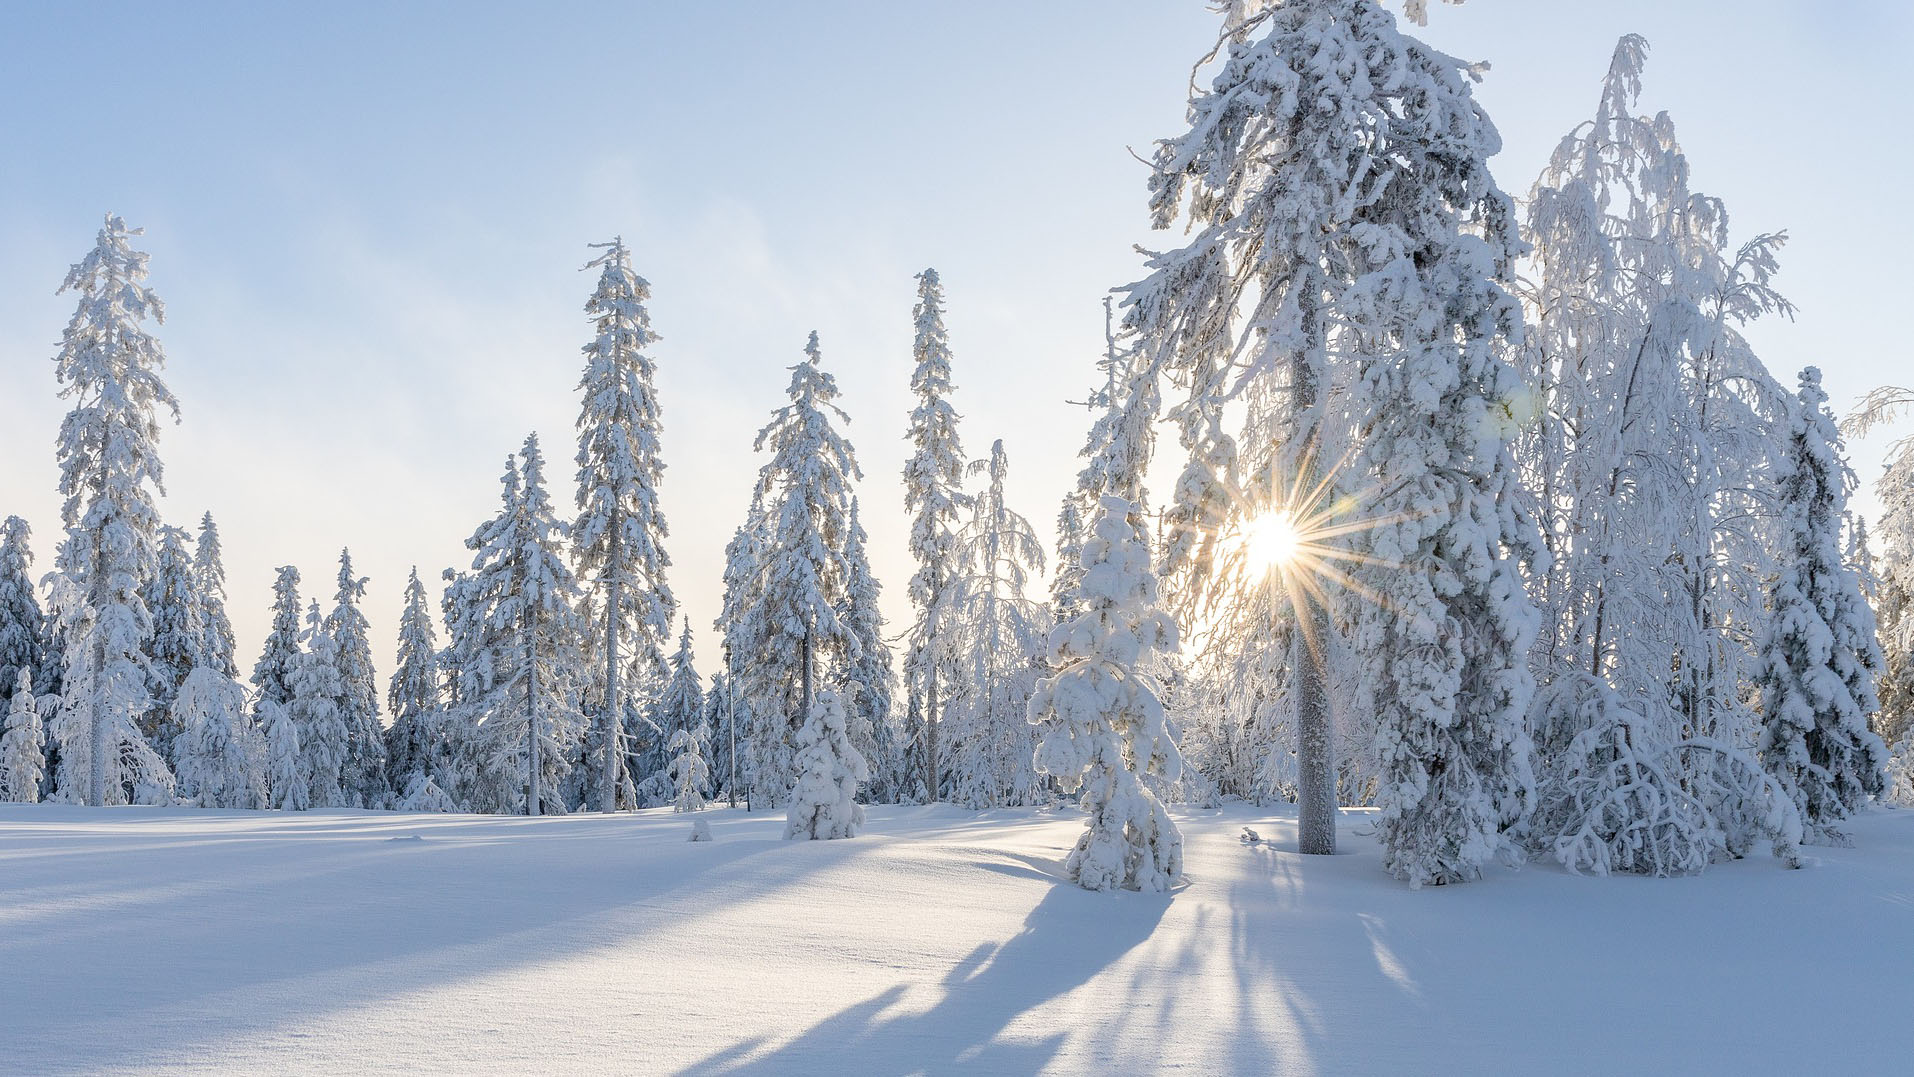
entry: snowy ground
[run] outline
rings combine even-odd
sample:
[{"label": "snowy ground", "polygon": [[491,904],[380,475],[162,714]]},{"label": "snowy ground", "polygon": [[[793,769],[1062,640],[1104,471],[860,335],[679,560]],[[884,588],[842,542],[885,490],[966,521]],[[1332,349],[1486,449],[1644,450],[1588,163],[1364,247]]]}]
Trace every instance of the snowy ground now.
[{"label": "snowy ground", "polygon": [[[1914,812],[1876,812],[1856,825],[1857,850],[1817,850],[1818,865],[1793,873],[1764,858],[1681,880],[1577,879],[1545,866],[1500,873],[1479,884],[1411,892],[1383,876],[1362,815],[1344,818],[1344,856],[1306,859],[1295,854],[1293,821],[1253,807],[1180,812],[1188,842],[1189,883],[1172,896],[1095,895],[1055,882],[1061,855],[1081,825],[1075,813],[876,808],[867,835],[851,842],[783,843],[778,817],[711,811],[715,843],[687,844],[688,821],[668,813],[546,819],[341,813],[290,814],[0,805],[0,1071],[11,1073],[147,1072],[1084,1073],[1141,1072],[1898,1072],[1906,1067],[1905,1022],[1914,998]],[[1273,841],[1259,848],[1237,842],[1245,822]]]}]

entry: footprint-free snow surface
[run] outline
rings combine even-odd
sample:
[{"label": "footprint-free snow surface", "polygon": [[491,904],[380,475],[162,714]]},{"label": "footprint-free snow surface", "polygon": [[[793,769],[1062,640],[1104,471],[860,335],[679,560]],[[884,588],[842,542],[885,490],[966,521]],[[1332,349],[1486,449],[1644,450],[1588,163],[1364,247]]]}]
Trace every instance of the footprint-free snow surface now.
[{"label": "footprint-free snow surface", "polygon": [[824,1073],[1903,1072],[1914,987],[1914,812],[1875,811],[1855,824],[1856,849],[1814,850],[1815,865],[1792,872],[1765,858],[1725,865],[1691,879],[1577,878],[1540,864],[1471,884],[1413,892],[1384,876],[1365,815],[1343,817],[1343,856],[1299,857],[1292,817],[1273,809],[1178,810],[1187,843],[1188,882],[1171,895],[1091,894],[1058,881],[1062,855],[1082,825],[1078,813],[874,807],[866,835],[846,842],[782,842],[782,817],[710,810],[712,842],[689,843],[690,819],[667,812],[540,819],[347,813],[294,814],[0,804],[0,1072],[28,1074],[113,1072]]}]

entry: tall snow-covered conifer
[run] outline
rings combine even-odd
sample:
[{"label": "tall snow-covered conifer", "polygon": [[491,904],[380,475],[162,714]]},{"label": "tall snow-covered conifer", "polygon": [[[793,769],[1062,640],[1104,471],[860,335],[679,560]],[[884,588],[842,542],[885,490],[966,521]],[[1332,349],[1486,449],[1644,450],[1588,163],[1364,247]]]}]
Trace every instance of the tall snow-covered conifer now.
[{"label": "tall snow-covered conifer", "polygon": [[349,805],[371,808],[383,807],[392,791],[386,775],[385,735],[379,719],[376,676],[372,663],[367,621],[357,605],[363,598],[367,580],[354,574],[349,550],[341,550],[335,605],[326,617],[326,627],[336,646],[339,673],[344,685],[342,718],[347,730],[347,753],[342,772],[342,785]]},{"label": "tall snow-covered conifer", "polygon": [[141,596],[152,616],[153,632],[148,651],[152,669],[151,691],[153,706],[141,723],[143,731],[152,747],[171,763],[174,759],[172,746],[179,729],[170,716],[172,700],[191,671],[204,662],[201,652],[204,636],[195,567],[187,544],[188,534],[180,527],[162,526],[155,572]]},{"label": "tall snow-covered conifer", "polygon": [[1791,550],[1774,584],[1768,621],[1762,635],[1756,683],[1761,693],[1764,730],[1760,751],[1764,762],[1789,791],[1802,814],[1807,841],[1845,844],[1839,825],[1884,787],[1885,748],[1868,723],[1878,705],[1875,682],[1881,663],[1874,616],[1842,554],[1841,523],[1845,514],[1850,478],[1817,367],[1802,371],[1790,458],[1781,477],[1780,507]]},{"label": "tall snow-covered conifer", "polygon": [[425,591],[414,566],[404,593],[405,604],[400,619],[397,655],[386,701],[393,722],[387,731],[387,774],[390,787],[403,798],[417,777],[444,782],[439,753],[442,747],[442,713],[441,672],[436,635]]},{"label": "tall snow-covered conifer", "polygon": [[290,678],[291,693],[290,714],[299,740],[299,774],[306,791],[307,808],[357,807],[356,799],[346,787],[345,770],[350,753],[350,730],[347,716],[352,703],[350,689],[342,672],[338,644],[315,599],[308,605],[302,650],[293,661]]},{"label": "tall snow-covered conifer", "polygon": [[768,544],[740,621],[758,627],[757,650],[737,672],[747,685],[754,721],[753,801],[772,806],[783,804],[797,775],[794,759],[796,731],[810,719],[814,675],[821,669],[839,668],[859,655],[859,643],[843,616],[851,573],[845,555],[850,533],[851,482],[862,477],[850,445],[833,427],[830,416],[849,422],[835,402],[839,392],[832,376],[822,370],[817,334],[810,333],[805,360],[792,367],[788,405],[777,410],[758,436],[755,447],[772,455],[760,471],[758,497],[766,507]]},{"label": "tall snow-covered conifer", "polygon": [[940,680],[947,677],[945,627],[941,620],[957,557],[957,532],[969,499],[963,489],[964,454],[957,428],[959,416],[948,400],[953,390],[950,347],[943,319],[944,291],[935,269],[927,269],[918,275],[918,300],[914,310],[915,331],[911,385],[918,402],[911,414],[907,436],[913,450],[904,470],[906,511],[912,515],[910,548],[918,568],[906,587],[917,617],[909,633],[904,673],[914,711],[922,715],[922,785],[930,801],[942,800],[943,762],[938,744],[941,709]]},{"label": "tall snow-covered conifer", "polygon": [[[633,271],[621,238],[602,245],[606,252],[585,267],[601,269],[598,286],[585,308],[596,326],[596,338],[584,348],[587,364],[579,385],[583,402],[578,422],[578,520],[571,534],[580,576],[601,596],[597,650],[604,667],[605,700],[600,703],[600,740],[614,736],[625,708],[620,666],[625,653],[634,653],[642,666],[660,658],[677,604],[664,578],[670,561],[662,545],[668,532],[656,491],[663,468],[659,446],[660,411],[652,381],[654,365],[644,350],[657,341],[645,307],[650,285]],[[595,805],[599,811],[614,811],[621,751],[601,751]]]},{"label": "tall snow-covered conifer", "polygon": [[1066,494],[1059,513],[1055,571],[1051,578],[1052,612],[1058,624],[1073,619],[1082,611],[1075,605],[1080,586],[1081,550],[1105,494],[1147,503],[1142,480],[1154,448],[1154,423],[1161,404],[1155,378],[1138,376],[1135,348],[1120,346],[1114,331],[1112,301],[1105,297],[1106,352],[1099,364],[1105,382],[1088,400],[1089,407],[1098,411],[1078,456],[1084,460],[1075,488]]},{"label": "tall snow-covered conifer", "polygon": [[172,775],[141,734],[138,723],[150,708],[148,650],[153,621],[140,595],[155,573],[155,550],[159,520],[153,494],[163,491],[162,467],[157,451],[160,409],[178,414],[177,402],[158,373],[166,358],[157,339],[143,327],[147,319],[164,322],[163,304],[145,285],[148,256],[128,243],[140,233],[108,214],[92,251],[71,269],[59,291],[79,293],[79,302],[54,361],[61,397],[74,402],[60,429],[57,446],[66,537],[60,562],[63,594],[57,602],[67,649],[61,706],[54,733],[59,742],[59,797],[94,804],[165,801],[172,796]]},{"label": "tall snow-covered conifer", "polygon": [[57,694],[57,661],[49,631],[49,626],[30,573],[33,558],[29,544],[31,532],[26,520],[10,515],[0,526],[0,709],[11,699],[21,672],[29,672],[42,694]]},{"label": "tall snow-covered conifer", "polygon": [[250,678],[254,691],[256,722],[264,726],[264,708],[268,705],[289,706],[292,699],[292,674],[300,649],[302,604],[299,593],[300,575],[296,567],[283,565],[277,569],[273,587],[274,596],[269,631]]},{"label": "tall snow-covered conifer", "polygon": [[867,535],[861,523],[858,499],[853,497],[845,558],[848,569],[842,618],[857,642],[856,654],[844,665],[840,691],[847,703],[849,733],[853,744],[871,767],[869,791],[873,801],[896,800],[894,758],[897,754],[892,718],[894,678],[891,651],[882,631],[884,622],[879,609],[880,583],[874,578],[866,551]]},{"label": "tall snow-covered conifer", "polygon": [[471,757],[468,801],[474,810],[535,815],[566,810],[561,786],[583,731],[577,703],[581,625],[578,616],[579,587],[561,548],[567,529],[555,519],[543,476],[543,459],[535,433],[506,465],[500,514],[479,527],[466,543],[475,553],[471,573],[457,579],[457,618],[449,627],[458,675],[457,710]]},{"label": "tall snow-covered conifer", "polygon": [[659,702],[658,712],[667,738],[675,730],[695,728],[703,717],[703,700],[702,683],[693,662],[691,627],[687,618],[683,626],[678,646],[668,661],[669,675]]},{"label": "tall snow-covered conifer", "polygon": [[210,511],[202,515],[195,546],[194,567],[199,602],[199,621],[203,637],[199,649],[200,659],[228,678],[236,678],[238,673],[234,635],[226,609],[226,577],[218,531]]},{"label": "tall snow-covered conifer", "polygon": [[988,458],[973,462],[971,470],[986,477],[985,489],[973,498],[972,517],[958,536],[959,564],[944,601],[951,607],[943,615],[954,673],[947,703],[952,799],[974,808],[1032,803],[1039,795],[1040,780],[1033,767],[1034,733],[1028,721],[1028,708],[1047,627],[1041,606],[1025,594],[1030,575],[1044,569],[1043,549],[1027,520],[1008,506],[1005,492],[1008,464],[1002,441],[997,440]]},{"label": "tall snow-covered conifer", "polygon": [[761,495],[755,489],[745,520],[726,547],[721,610],[714,626],[719,635],[725,659],[726,694],[725,747],[728,753],[735,738],[738,751],[720,771],[730,797],[749,793],[752,768],[751,733],[759,727],[752,718],[746,677],[737,671],[761,653],[767,632],[759,617],[763,609],[761,598],[762,562],[769,547],[769,532]]}]

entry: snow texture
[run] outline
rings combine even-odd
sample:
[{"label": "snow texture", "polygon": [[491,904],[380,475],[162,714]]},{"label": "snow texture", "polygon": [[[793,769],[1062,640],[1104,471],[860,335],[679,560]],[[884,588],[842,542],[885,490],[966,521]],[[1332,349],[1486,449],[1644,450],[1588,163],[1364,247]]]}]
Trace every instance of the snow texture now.
[{"label": "snow texture", "polygon": [[[55,805],[0,805],[1,962],[30,974],[0,978],[7,1069],[24,1074],[492,1073],[636,1071],[717,1075],[884,1073],[1107,1074],[1177,1067],[1194,1074],[1481,1071],[1536,1073],[1895,1073],[1905,1068],[1906,955],[1914,950],[1914,919],[1890,913],[1914,887],[1914,811],[1871,811],[1850,821],[1858,848],[1817,850],[1817,868],[1787,872],[1760,858],[1669,883],[1574,878],[1550,863],[1493,873],[1486,885],[1414,894],[1382,873],[1367,811],[1345,812],[1344,856],[1299,857],[1293,813],[1240,806],[1171,812],[1185,837],[1190,884],[1172,895],[1098,894],[1057,882],[1084,820],[1073,810],[874,807],[858,841],[781,842],[782,813],[708,810],[713,842],[687,843],[685,818],[667,811],[538,819],[323,811],[296,815],[135,807],[100,812]],[[111,968],[165,969],[164,977],[99,974]]]}]

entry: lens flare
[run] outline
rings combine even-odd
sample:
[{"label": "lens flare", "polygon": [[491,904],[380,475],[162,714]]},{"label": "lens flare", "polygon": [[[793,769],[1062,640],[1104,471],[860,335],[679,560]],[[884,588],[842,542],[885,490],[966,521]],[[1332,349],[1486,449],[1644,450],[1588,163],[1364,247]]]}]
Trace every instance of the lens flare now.
[{"label": "lens flare", "polygon": [[1280,571],[1296,558],[1302,550],[1303,538],[1294,516],[1285,511],[1265,511],[1249,518],[1241,524],[1237,540],[1241,545],[1245,569],[1255,572]]}]

